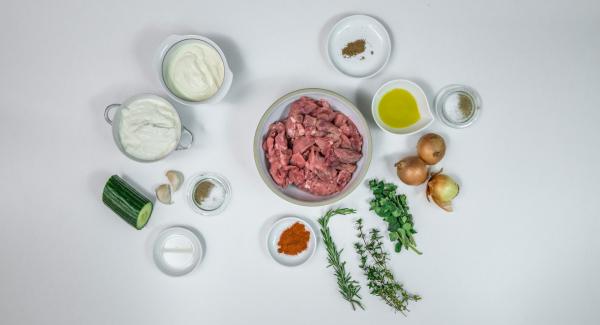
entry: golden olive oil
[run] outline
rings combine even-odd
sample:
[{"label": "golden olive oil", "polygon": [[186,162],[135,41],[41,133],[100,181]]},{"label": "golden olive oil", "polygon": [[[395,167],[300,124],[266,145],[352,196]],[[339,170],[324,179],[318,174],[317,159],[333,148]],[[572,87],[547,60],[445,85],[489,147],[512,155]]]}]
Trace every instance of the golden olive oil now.
[{"label": "golden olive oil", "polygon": [[381,99],[378,106],[379,117],[383,123],[392,128],[406,128],[416,123],[420,119],[420,115],[416,101],[412,94],[406,90],[397,88],[386,93]]}]

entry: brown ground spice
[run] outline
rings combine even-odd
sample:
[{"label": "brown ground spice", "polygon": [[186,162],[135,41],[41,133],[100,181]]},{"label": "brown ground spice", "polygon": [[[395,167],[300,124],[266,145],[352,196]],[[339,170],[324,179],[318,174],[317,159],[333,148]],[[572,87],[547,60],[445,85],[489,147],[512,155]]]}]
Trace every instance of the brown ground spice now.
[{"label": "brown ground spice", "polygon": [[278,252],[288,255],[296,255],[302,252],[307,249],[310,238],[310,232],[306,230],[305,226],[301,223],[297,222],[290,227],[283,231],[279,239],[278,244]]},{"label": "brown ground spice", "polygon": [[366,50],[365,49],[366,42],[364,39],[360,39],[349,43],[342,49],[342,55],[346,58],[352,57],[362,53]]}]

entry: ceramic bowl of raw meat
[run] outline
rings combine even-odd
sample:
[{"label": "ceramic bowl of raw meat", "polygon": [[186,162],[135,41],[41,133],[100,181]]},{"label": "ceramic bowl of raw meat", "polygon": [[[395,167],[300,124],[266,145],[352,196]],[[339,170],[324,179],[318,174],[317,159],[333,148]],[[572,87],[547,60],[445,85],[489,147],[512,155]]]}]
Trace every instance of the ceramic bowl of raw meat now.
[{"label": "ceramic bowl of raw meat", "polygon": [[[322,206],[334,203],[344,198],[360,185],[366,174],[371,161],[372,153],[372,140],[367,122],[361,112],[346,98],[334,92],[324,89],[310,88],[295,91],[285,95],[274,102],[263,115],[257,127],[253,143],[255,163],[258,171],[265,184],[278,196],[292,203],[305,206]],[[263,145],[269,133],[270,125],[287,117],[292,104],[304,96],[317,100],[326,100],[334,111],[342,113],[355,125],[362,138],[362,156],[356,163],[356,169],[347,183],[339,192],[328,195],[318,195],[307,192],[294,185],[289,185],[285,187],[279,186],[272,177],[269,171],[269,163]]]}]

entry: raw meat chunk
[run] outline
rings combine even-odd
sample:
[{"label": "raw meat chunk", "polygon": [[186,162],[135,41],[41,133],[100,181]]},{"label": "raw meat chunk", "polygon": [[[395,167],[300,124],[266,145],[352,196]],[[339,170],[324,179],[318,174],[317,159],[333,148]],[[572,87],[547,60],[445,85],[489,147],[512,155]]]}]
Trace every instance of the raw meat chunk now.
[{"label": "raw meat chunk", "polygon": [[290,160],[290,164],[296,166],[300,168],[302,168],[305,166],[306,162],[306,161],[302,155],[303,154],[298,153],[294,153],[291,158]]},{"label": "raw meat chunk", "polygon": [[363,139],[353,122],[344,114],[334,111],[326,100],[317,100],[307,97],[302,97],[292,103],[287,117],[271,125],[263,142],[262,147],[268,162],[269,172],[276,184],[282,187],[294,185],[304,191],[321,196],[331,195],[340,192],[350,181],[357,167],[356,162],[361,159]]},{"label": "raw meat chunk", "polygon": [[334,150],[334,154],[340,162],[345,163],[354,163],[358,161],[362,156],[362,154],[358,152],[348,149],[339,148],[335,148]]},{"label": "raw meat chunk", "polygon": [[310,136],[303,136],[296,139],[293,144],[293,153],[302,153],[312,146],[315,142],[314,138]]}]

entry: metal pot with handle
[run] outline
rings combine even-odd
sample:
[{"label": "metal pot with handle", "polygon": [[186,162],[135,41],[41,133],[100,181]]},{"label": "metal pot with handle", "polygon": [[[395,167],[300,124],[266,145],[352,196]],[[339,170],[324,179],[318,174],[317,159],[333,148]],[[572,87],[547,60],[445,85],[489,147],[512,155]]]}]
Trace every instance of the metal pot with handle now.
[{"label": "metal pot with handle", "polygon": [[[190,148],[193,142],[193,134],[181,122],[179,115],[171,103],[159,96],[152,94],[140,94],[129,98],[121,104],[112,104],[106,107],[104,114],[105,121],[112,126],[113,137],[116,145],[123,154],[133,160],[140,162],[153,162],[163,159],[175,150],[185,150]],[[149,117],[159,111],[159,116],[170,116],[169,124],[154,123],[150,120],[144,120],[146,110]],[[134,134],[134,142],[126,138],[128,132],[136,132],[140,134]],[[123,110],[137,110],[132,114],[123,114]],[[153,152],[144,152],[144,148],[151,148]],[[182,138],[187,138],[184,144]],[[130,127],[135,123],[135,128]]]}]

